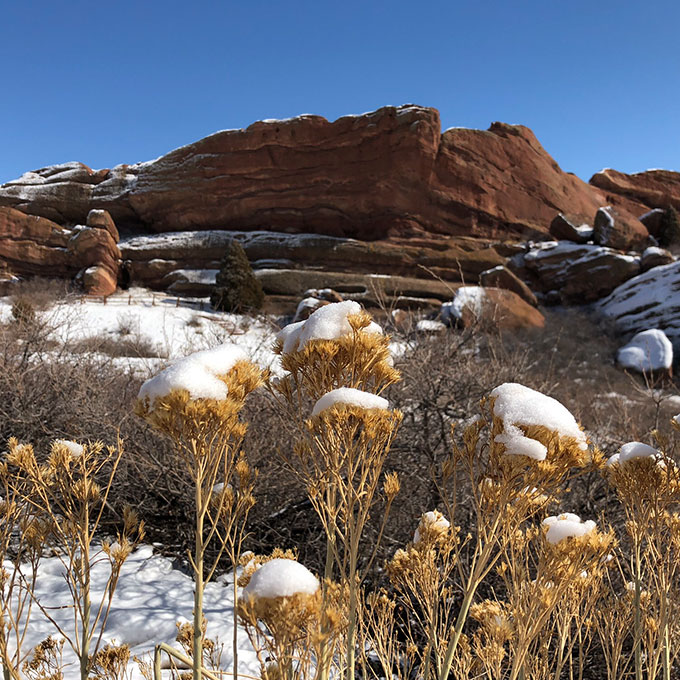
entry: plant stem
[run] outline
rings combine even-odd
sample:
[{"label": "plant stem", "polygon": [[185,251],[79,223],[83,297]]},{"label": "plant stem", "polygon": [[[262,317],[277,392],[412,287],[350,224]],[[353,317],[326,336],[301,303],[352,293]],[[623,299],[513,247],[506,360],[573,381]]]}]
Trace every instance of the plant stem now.
[{"label": "plant stem", "polygon": [[477,588],[478,581],[471,577],[467,588],[466,593],[457,617],[455,629],[446,651],[443,664],[438,675],[438,680],[447,680],[452,664],[455,652],[462,633],[463,626],[467,618],[468,611]]},{"label": "plant stem", "polygon": [[201,680],[202,673],[203,632],[202,628],[203,618],[202,612],[203,598],[203,568],[204,554],[203,535],[205,511],[203,507],[202,489],[203,479],[202,469],[196,476],[195,489],[196,519],[195,536],[195,552],[194,556],[195,574],[195,588],[193,629],[193,662],[192,666],[193,680]]}]

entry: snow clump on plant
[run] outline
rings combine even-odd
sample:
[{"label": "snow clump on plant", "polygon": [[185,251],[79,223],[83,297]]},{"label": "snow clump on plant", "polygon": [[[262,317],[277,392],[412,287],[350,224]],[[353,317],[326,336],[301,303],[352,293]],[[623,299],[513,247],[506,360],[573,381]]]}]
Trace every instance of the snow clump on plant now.
[{"label": "snow clump on plant", "polygon": [[413,538],[413,543],[418,544],[425,534],[442,534],[446,532],[450,526],[450,523],[438,510],[426,512],[422,515],[418,526],[415,531]]},{"label": "snow clump on plant", "polygon": [[503,421],[503,432],[495,436],[495,441],[504,445],[506,455],[524,455],[539,461],[545,460],[547,453],[547,447],[536,439],[526,436],[519,426],[537,426],[546,428],[561,436],[573,438],[581,450],[587,450],[586,437],[573,416],[560,402],[546,395],[516,383],[505,383],[493,389],[489,396],[494,399],[493,414]]},{"label": "snow clump on plant", "polygon": [[83,455],[84,451],[84,446],[74,441],[70,440],[60,439],[54,440],[54,444],[60,445],[66,448],[73,457],[77,458]]},{"label": "snow clump on plant", "polygon": [[583,522],[578,515],[571,513],[564,513],[557,516],[551,516],[542,521],[543,526],[547,528],[545,536],[549,543],[556,544],[566,538],[573,537],[581,537],[591,532],[596,527],[596,523],[591,520]]},{"label": "snow clump on plant", "polygon": [[[344,301],[326,305],[313,312],[307,320],[291,324],[285,327],[277,334],[277,338],[283,345],[282,353],[287,354],[302,350],[309,341],[316,340],[336,340],[352,333],[352,327],[349,322],[348,317],[360,314],[362,308],[356,301]],[[376,322],[371,322],[362,332],[382,334],[382,329]]]},{"label": "snow clump on plant", "polygon": [[372,393],[353,388],[341,387],[333,390],[325,394],[318,400],[313,408],[312,415],[315,416],[322,412],[338,404],[344,404],[358,407],[364,409],[382,409],[386,410],[390,407],[388,400]]},{"label": "snow clump on plant", "polygon": [[192,400],[201,399],[224,400],[227,395],[227,386],[219,377],[225,375],[239,362],[248,360],[244,351],[235,345],[227,343],[210,349],[197,352],[174,362],[160,373],[144,382],[139,391],[138,398],[141,402],[148,398],[151,407],[155,400],[166,396],[174,390],[186,390]]},{"label": "snow clump on plant", "polygon": [[243,591],[243,595],[257,599],[268,599],[284,597],[291,597],[297,594],[313,595],[320,587],[319,581],[305,566],[294,560],[283,558],[275,558],[265,563],[256,571],[252,575],[249,582]]},{"label": "snow clump on plant", "polygon": [[607,466],[611,466],[615,464],[622,464],[637,458],[639,459],[650,458],[657,462],[662,462],[663,458],[660,451],[644,443],[635,441],[626,443],[620,448],[619,452],[611,456],[607,461]]}]

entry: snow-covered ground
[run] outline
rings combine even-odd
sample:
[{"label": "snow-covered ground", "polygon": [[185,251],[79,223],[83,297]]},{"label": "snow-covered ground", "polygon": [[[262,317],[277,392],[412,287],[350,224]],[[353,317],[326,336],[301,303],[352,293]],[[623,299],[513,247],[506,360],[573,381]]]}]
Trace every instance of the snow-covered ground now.
[{"label": "snow-covered ground", "polygon": [[[264,368],[276,367],[277,359],[272,350],[277,328],[273,322],[263,317],[255,319],[237,314],[229,314],[212,310],[208,301],[196,298],[183,298],[139,288],[135,288],[109,296],[104,304],[102,298],[81,298],[60,302],[40,314],[52,329],[53,339],[63,342],[74,342],[92,339],[124,340],[151,348],[156,357],[114,357],[113,364],[129,366],[139,373],[140,377],[148,377],[171,359],[182,357],[193,352],[227,342],[233,342],[243,349],[250,358]],[[11,319],[11,298],[0,298],[0,324]]]},{"label": "snow-covered ground", "polygon": [[[153,553],[153,547],[146,545],[139,547],[124,564],[101,645],[108,643],[119,645],[128,644],[132,656],[153,664],[153,646],[163,642],[181,650],[175,640],[178,624],[191,620],[193,605],[193,579],[173,567],[171,560]],[[208,622],[207,635],[223,647],[220,663],[225,671],[233,668],[232,640],[234,620],[233,583],[230,574],[208,584],[204,596],[204,614]],[[36,598],[44,605],[49,607],[49,615],[68,633],[72,634],[74,629],[72,604],[62,565],[57,556],[43,560],[39,565]],[[23,654],[49,636],[60,639],[54,625],[34,606],[27,637],[22,648]],[[258,678],[260,673],[256,655],[244,631],[239,630],[238,665],[241,674]],[[108,560],[103,560],[94,566],[92,583],[93,603],[98,606],[108,575]],[[79,666],[75,655],[65,643],[64,649],[64,680],[79,678]],[[142,679],[138,664],[131,660],[129,667],[132,680]]]}]

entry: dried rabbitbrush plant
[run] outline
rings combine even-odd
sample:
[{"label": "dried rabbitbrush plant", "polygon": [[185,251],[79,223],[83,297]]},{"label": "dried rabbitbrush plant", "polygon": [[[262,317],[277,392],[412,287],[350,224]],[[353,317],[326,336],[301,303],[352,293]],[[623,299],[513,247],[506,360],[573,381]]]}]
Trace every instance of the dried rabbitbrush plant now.
[{"label": "dried rabbitbrush plant", "polygon": [[[135,411],[153,427],[169,436],[176,448],[194,488],[195,520],[194,534],[195,540],[194,551],[189,556],[194,575],[195,591],[192,633],[193,637],[192,650],[204,649],[203,589],[214,575],[221,557],[226,554],[235,568],[239,561],[247,516],[255,501],[253,491],[256,473],[249,465],[241,449],[241,444],[247,427],[239,417],[248,394],[261,385],[263,380],[260,369],[249,361],[235,345],[222,345],[213,349],[196,353],[172,364],[162,372],[142,385]],[[192,673],[194,680],[200,680],[205,671],[201,654],[193,654]],[[237,674],[238,658],[237,631],[235,625],[232,642],[234,678]],[[168,655],[177,657],[177,653],[166,645],[160,645]],[[217,546],[208,562],[207,550],[210,545]],[[234,601],[237,595],[234,582]]]},{"label": "dried rabbitbrush plant", "polygon": [[[19,680],[19,670],[28,656],[22,649],[31,618],[33,602],[31,594],[34,590],[40,560],[52,527],[49,518],[39,515],[32,506],[24,500],[29,492],[29,481],[16,467],[8,463],[9,454],[5,453],[0,464],[0,566],[0,636],[0,653],[5,679]],[[19,443],[11,439],[9,443],[10,450],[15,450]]]},{"label": "dried rabbitbrush plant", "polygon": [[[9,484],[16,498],[30,510],[49,531],[39,533],[36,539],[52,546],[63,567],[73,602],[74,630],[72,634],[57,623],[47,607],[33,597],[32,582],[24,579],[33,600],[73,650],[79,661],[80,678],[85,680],[90,673],[92,660],[99,650],[114,594],[124,562],[144,535],[144,527],[133,510],[127,507],[123,512],[123,526],[119,531],[114,542],[104,541],[98,550],[94,548],[94,540],[107,504],[114,477],[123,452],[122,441],[115,448],[96,441],[84,444],[64,440],[54,441],[45,463],[39,462],[31,445],[10,440],[6,464],[16,472]],[[108,562],[109,573],[100,602],[92,602],[90,572],[94,565],[102,561]]]},{"label": "dried rabbitbrush plant", "polygon": [[[629,554],[621,555],[622,579],[626,584],[624,592],[617,594],[613,589],[608,605],[620,620],[605,621],[600,630],[602,644],[609,666],[616,671],[626,663],[619,652],[624,643],[616,631],[627,623],[626,634],[632,636],[634,674],[636,679],[655,678],[660,674],[664,680],[670,680],[680,644],[680,594],[677,583],[680,572],[680,470],[674,461],[662,451],[640,442],[629,442],[621,447],[619,452],[610,457],[604,470],[606,478],[614,489],[625,512],[625,528],[628,536]],[[669,443],[661,441],[665,449]]]},{"label": "dried rabbitbrush plant", "polygon": [[[299,425],[299,437],[293,451],[281,453],[289,468],[304,484],[313,507],[323,524],[327,540],[326,563],[322,587],[323,601],[327,601],[327,585],[336,579],[348,590],[347,619],[346,669],[350,680],[355,677],[357,636],[362,582],[375,556],[384,526],[384,521],[372,553],[360,562],[360,542],[372,509],[381,490],[385,504],[385,521],[400,484],[395,474],[382,474],[389,449],[402,418],[400,411],[390,410],[388,402],[378,395],[389,385],[399,380],[399,372],[394,369],[389,349],[389,340],[366,312],[362,311],[357,303],[348,301],[326,305],[317,310],[305,321],[287,326],[279,335],[276,348],[286,375],[270,386],[282,406]],[[322,650],[320,654],[320,678],[328,677],[330,656]]]},{"label": "dried rabbitbrush plant", "polygon": [[326,583],[323,593],[318,579],[294,559],[278,556],[286,553],[277,550],[270,557],[254,559],[240,581],[244,587],[238,605],[239,616],[257,653],[261,668],[261,677],[285,680],[311,680],[318,677],[323,668],[333,666],[334,672],[343,673],[342,663],[346,632],[345,603],[348,594],[346,587],[333,583]]},{"label": "dried rabbitbrush plant", "polygon": [[[438,680],[445,680],[451,670],[472,603],[479,586],[507,554],[527,546],[527,522],[539,516],[560,498],[570,479],[585,469],[601,464],[601,454],[588,448],[586,437],[570,413],[557,401],[521,385],[506,383],[496,388],[481,405],[482,415],[465,429],[461,445],[454,445],[452,452],[442,463],[436,479],[446,514],[455,519],[463,485],[470,489],[476,524],[462,540],[451,558],[457,563],[462,599],[457,605],[456,619],[443,658],[436,660]],[[502,654],[498,648],[489,658],[489,663],[499,665]],[[517,574],[515,583],[524,588],[526,579]],[[489,434],[485,440],[482,436],[485,428]]]}]

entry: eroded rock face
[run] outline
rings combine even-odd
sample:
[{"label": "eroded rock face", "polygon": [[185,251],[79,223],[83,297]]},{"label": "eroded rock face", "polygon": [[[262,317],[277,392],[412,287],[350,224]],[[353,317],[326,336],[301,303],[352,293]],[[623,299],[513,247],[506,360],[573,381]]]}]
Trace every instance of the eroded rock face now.
[{"label": "eroded rock face", "polygon": [[410,105],[401,107],[387,107],[359,116],[345,116],[331,123],[320,116],[301,116],[290,120],[256,122],[244,130],[222,131],[173,151],[154,161],[97,171],[77,162],[38,170],[0,187],[0,203],[65,224],[84,223],[90,209],[107,209],[118,226],[142,226],[158,232],[209,229],[250,230],[266,228],[273,231],[322,234],[366,240],[433,235],[501,238],[545,235],[556,212],[568,212],[588,221],[605,202],[602,192],[560,169],[527,127],[495,123],[487,130],[450,129],[442,133],[437,110]]},{"label": "eroded rock face", "polygon": [[622,205],[626,205],[629,210],[635,206],[641,215],[649,210],[655,208],[666,209],[671,205],[680,210],[680,172],[665,170],[650,170],[638,173],[628,174],[611,169],[606,169],[592,176],[588,183],[605,191],[614,198],[618,197]]},{"label": "eroded rock face", "polygon": [[29,215],[12,208],[0,206],[0,259],[11,272],[20,275],[37,275],[70,278],[81,275],[86,292],[99,295],[107,295],[115,291],[120,255],[116,242],[107,229],[83,226],[65,228],[45,218]]},{"label": "eroded rock face", "polygon": [[538,244],[523,256],[524,267],[535,277],[533,285],[536,290],[546,293],[554,292],[561,302],[583,303],[594,301],[606,295],[619,285],[639,273],[640,269],[639,258],[621,253],[609,248],[588,244],[581,245],[565,241]]},{"label": "eroded rock face", "polygon": [[[201,293],[210,271],[213,277],[230,240],[234,238],[241,242],[254,269],[303,269],[351,274],[372,274],[416,278],[435,280],[437,276],[448,281],[477,281],[481,272],[507,262],[488,242],[472,239],[447,239],[428,246],[419,243],[369,242],[312,234],[288,234],[269,232],[198,231],[169,233],[124,239],[120,244],[124,266],[133,283],[159,289],[174,285],[173,290],[179,291],[176,272],[182,270],[182,292]],[[300,295],[308,288],[328,285],[323,283],[295,290],[291,295]],[[190,290],[192,276],[198,286]]]}]

